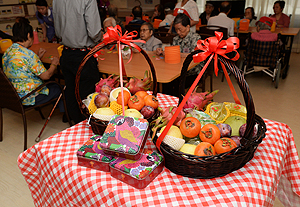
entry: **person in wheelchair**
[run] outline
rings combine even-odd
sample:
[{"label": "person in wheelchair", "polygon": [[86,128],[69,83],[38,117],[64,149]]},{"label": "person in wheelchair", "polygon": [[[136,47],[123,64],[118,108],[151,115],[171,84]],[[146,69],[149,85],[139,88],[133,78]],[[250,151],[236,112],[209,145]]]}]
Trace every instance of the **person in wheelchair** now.
[{"label": "person in wheelchair", "polygon": [[271,18],[264,16],[260,18],[259,21],[256,22],[257,30],[259,32],[255,32],[251,34],[251,38],[254,40],[263,41],[277,41],[278,37],[279,36],[275,33],[270,32],[273,21]]}]

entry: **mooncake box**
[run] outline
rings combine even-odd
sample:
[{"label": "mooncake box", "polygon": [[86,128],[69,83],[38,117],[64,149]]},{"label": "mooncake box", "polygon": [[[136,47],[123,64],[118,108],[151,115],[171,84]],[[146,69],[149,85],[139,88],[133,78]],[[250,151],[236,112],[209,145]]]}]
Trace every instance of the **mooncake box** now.
[{"label": "mooncake box", "polygon": [[135,188],[139,189],[143,189],[147,187],[160,173],[163,169],[163,156],[156,152],[151,150],[144,150],[140,159],[138,160],[131,160],[123,158],[118,158],[110,163],[110,168],[111,176]]},{"label": "mooncake box", "polygon": [[80,147],[76,154],[77,156],[78,161],[78,165],[98,170],[108,172],[110,172],[109,165],[109,163],[115,160],[116,158],[112,157],[114,156],[104,154],[104,153],[100,146],[100,141],[102,137],[98,135],[95,135],[89,139],[84,145]]},{"label": "mooncake box", "polygon": [[133,160],[138,160],[141,156],[150,130],[149,128],[149,124],[147,120],[142,118],[137,118],[119,115],[114,115],[111,119],[106,128],[104,132],[100,141],[100,146],[103,150],[105,154],[108,154],[113,156],[120,157]]}]

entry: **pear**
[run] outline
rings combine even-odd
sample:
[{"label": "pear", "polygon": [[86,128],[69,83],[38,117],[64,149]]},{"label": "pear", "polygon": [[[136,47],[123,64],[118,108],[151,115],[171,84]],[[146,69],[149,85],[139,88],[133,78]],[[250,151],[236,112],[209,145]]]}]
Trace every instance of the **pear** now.
[{"label": "pear", "polygon": [[246,123],[246,119],[240,116],[231,116],[226,119],[224,123],[230,125],[230,126],[232,130],[231,136],[239,136],[239,129],[242,125]]},{"label": "pear", "polygon": [[126,109],[124,113],[125,117],[126,116],[138,118],[143,118],[143,116],[138,110],[134,109]]}]

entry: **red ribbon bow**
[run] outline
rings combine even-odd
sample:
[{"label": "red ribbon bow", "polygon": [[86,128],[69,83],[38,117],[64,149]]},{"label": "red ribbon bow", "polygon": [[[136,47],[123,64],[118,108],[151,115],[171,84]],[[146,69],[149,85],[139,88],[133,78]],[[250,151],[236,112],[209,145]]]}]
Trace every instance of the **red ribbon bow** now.
[{"label": "red ribbon bow", "polygon": [[[210,37],[204,40],[198,40],[196,48],[196,50],[200,50],[204,51],[194,55],[193,58],[194,62],[200,62],[205,61],[207,57],[212,55],[214,58],[214,66],[216,77],[218,73],[217,59],[218,55],[220,55],[227,59],[234,61],[238,60],[240,56],[239,57],[239,53],[235,50],[239,48],[239,39],[236,37],[231,37],[226,40],[221,40],[223,36],[223,32],[219,32],[215,31],[215,37]],[[229,58],[226,54],[232,52],[233,52],[234,50],[235,54],[233,58]],[[211,59],[211,57],[208,62],[208,64],[210,63]]]},{"label": "red ribbon bow", "polygon": [[138,32],[136,31],[128,32],[127,30],[123,36],[122,34],[122,30],[120,26],[118,25],[114,26],[116,27],[109,27],[108,26],[107,31],[103,36],[103,41],[102,43],[108,44],[114,41],[117,41],[119,45],[119,43],[123,43],[130,46],[136,48],[140,53],[141,49],[133,42],[140,42],[145,43],[145,41],[143,40],[134,40],[132,39],[138,35]]},{"label": "red ribbon bow", "polygon": [[[107,31],[103,36],[103,40],[99,45],[103,44],[104,43],[106,45],[115,41],[117,41],[119,54],[118,53],[119,59],[120,78],[121,94],[122,98],[122,102],[123,116],[124,114],[124,108],[123,80],[123,75],[126,76],[126,73],[124,65],[122,56],[121,55],[121,43],[128,45],[135,48],[140,52],[141,51],[140,47],[133,43],[138,42],[146,43],[145,42],[144,40],[134,40],[132,39],[138,35],[137,31],[134,31],[130,32],[126,31],[124,35],[122,35],[122,31],[121,26],[117,25],[114,27],[109,27],[108,26]],[[95,53],[94,56],[97,57],[101,51],[98,51],[98,53]],[[128,62],[130,62],[132,58],[132,53],[131,51],[131,56]]]}]

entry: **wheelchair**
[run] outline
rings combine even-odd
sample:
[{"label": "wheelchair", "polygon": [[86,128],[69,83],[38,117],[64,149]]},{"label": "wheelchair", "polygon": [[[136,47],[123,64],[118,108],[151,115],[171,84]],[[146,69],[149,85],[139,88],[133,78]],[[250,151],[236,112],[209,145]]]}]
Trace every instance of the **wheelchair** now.
[{"label": "wheelchair", "polygon": [[281,35],[279,33],[277,41],[268,42],[264,42],[251,39],[251,36],[248,40],[248,44],[245,53],[244,58],[243,65],[241,69],[245,75],[249,74],[249,73],[262,71],[271,77],[273,82],[275,83],[275,88],[278,88],[279,80],[280,78],[282,65],[283,61],[282,48],[280,39]]}]

